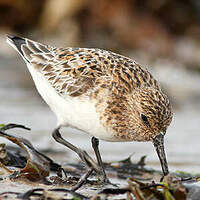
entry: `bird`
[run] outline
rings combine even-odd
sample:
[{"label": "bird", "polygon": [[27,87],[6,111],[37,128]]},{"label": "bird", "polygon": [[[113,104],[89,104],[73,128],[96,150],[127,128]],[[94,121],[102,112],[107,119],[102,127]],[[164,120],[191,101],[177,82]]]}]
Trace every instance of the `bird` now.
[{"label": "bird", "polygon": [[[164,176],[168,175],[169,171],[164,146],[164,137],[173,117],[172,107],[166,94],[164,94],[159,83],[146,68],[130,58],[110,51],[96,48],[83,48],[75,47],[59,48],[44,44],[25,38],[13,35],[7,35],[7,41],[22,57],[26,64],[38,91],[41,96],[55,114],[57,118],[57,125],[52,134],[53,138],[59,143],[67,147],[78,154],[81,160],[85,163],[88,168],[87,172],[79,181],[75,189],[79,188],[94,170],[101,175],[103,183],[109,183],[102,160],[99,149],[99,140],[114,142],[129,142],[131,141],[152,142],[159,158]],[[72,144],[62,137],[60,130],[63,127],[72,127],[87,133],[91,136],[91,142],[97,159],[97,163],[83,150]]]}]

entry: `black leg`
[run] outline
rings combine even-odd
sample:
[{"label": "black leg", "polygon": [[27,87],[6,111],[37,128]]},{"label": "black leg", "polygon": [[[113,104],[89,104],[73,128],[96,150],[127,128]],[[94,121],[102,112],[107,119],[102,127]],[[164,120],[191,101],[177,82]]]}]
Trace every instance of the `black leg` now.
[{"label": "black leg", "polygon": [[77,153],[79,149],[67,141],[63,138],[62,137],[59,131],[60,127],[56,129],[55,129],[52,134],[53,138],[59,143],[64,145],[65,146],[66,146],[72,150],[73,151]]},{"label": "black leg", "polygon": [[99,172],[99,167],[94,161],[87,153],[87,152],[80,149],[75,146],[64,139],[61,135],[59,131],[59,128],[58,128],[54,130],[52,134],[53,138],[59,143],[62,144],[78,154],[82,161],[86,163],[86,164],[89,168],[93,168],[96,172]]},{"label": "black leg", "polygon": [[94,150],[98,163],[98,164],[101,168],[101,169],[103,176],[103,182],[104,182],[108,183],[109,181],[106,175],[103,164],[99,150],[99,140],[97,138],[93,137],[92,136],[91,143],[92,141],[92,146]]},{"label": "black leg", "polygon": [[59,143],[69,148],[73,151],[77,153],[83,162],[86,163],[86,164],[89,169],[87,173],[81,177],[79,183],[73,189],[74,191],[81,187],[84,182],[85,182],[92,172],[94,170],[98,173],[102,170],[98,168],[100,167],[94,162],[94,161],[87,153],[86,151],[83,151],[67,141],[62,137],[59,131],[60,127],[56,129],[55,129],[52,134],[53,138]]}]

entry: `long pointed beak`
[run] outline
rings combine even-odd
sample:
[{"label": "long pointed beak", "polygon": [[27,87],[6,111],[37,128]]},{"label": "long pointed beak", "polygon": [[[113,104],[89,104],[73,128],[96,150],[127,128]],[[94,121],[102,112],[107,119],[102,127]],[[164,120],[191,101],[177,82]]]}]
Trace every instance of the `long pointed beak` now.
[{"label": "long pointed beak", "polygon": [[160,134],[153,139],[153,144],[155,148],[159,158],[161,165],[164,176],[167,176],[165,175],[169,174],[168,166],[165,153],[164,146],[164,135],[162,134]]}]

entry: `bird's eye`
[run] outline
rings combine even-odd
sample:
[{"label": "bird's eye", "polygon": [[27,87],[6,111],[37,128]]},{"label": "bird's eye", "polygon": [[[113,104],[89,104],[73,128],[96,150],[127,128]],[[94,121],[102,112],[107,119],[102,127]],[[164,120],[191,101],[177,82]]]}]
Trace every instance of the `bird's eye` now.
[{"label": "bird's eye", "polygon": [[141,114],[141,118],[142,120],[145,124],[149,124],[147,116],[143,114]]}]

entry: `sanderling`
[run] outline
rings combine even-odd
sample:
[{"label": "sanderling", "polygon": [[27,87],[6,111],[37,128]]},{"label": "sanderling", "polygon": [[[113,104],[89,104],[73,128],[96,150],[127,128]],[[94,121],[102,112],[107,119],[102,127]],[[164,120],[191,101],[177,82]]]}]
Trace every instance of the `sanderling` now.
[{"label": "sanderling", "polygon": [[[28,39],[15,36],[8,36],[7,40],[9,44],[17,50],[25,61],[35,83],[37,90],[56,115],[58,120],[57,127],[53,132],[53,136],[56,141],[68,147],[72,150],[76,152],[89,168],[87,176],[94,170],[101,173],[104,182],[108,182],[104,169],[98,147],[99,139],[113,142],[138,141],[152,141],[160,160],[164,176],[169,173],[164,147],[164,136],[169,125],[172,119],[172,111],[168,97],[162,92],[158,83],[149,72],[133,60],[124,56],[105,50],[94,48],[58,48],[45,45],[39,43]],[[59,129],[64,126],[76,128],[85,132],[92,136],[92,144],[97,158],[98,166],[86,152],[76,147],[64,139],[60,134]]]}]

